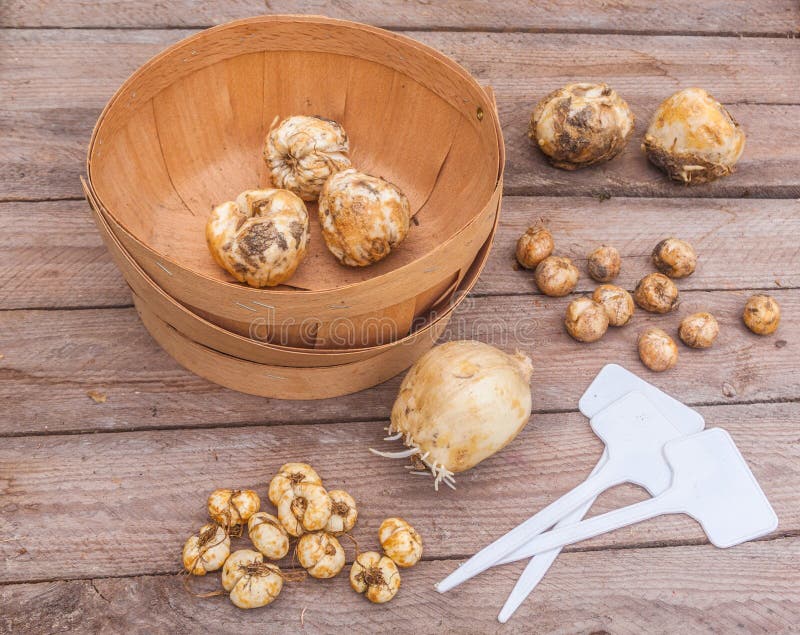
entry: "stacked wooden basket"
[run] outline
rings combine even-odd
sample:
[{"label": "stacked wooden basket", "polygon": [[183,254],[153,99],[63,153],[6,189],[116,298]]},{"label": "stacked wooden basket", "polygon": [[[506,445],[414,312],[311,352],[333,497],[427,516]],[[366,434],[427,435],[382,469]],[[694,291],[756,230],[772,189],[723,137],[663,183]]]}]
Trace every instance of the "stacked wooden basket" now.
[{"label": "stacked wooden basket", "polygon": [[[239,391],[269,397],[312,399],[351,393],[379,383],[409,366],[441,336],[457,303],[474,284],[485,263],[497,225],[502,190],[503,142],[493,96],[452,60],[412,39],[365,25],[319,17],[265,16],[238,21],[203,31],[170,47],[135,72],[113,96],[98,120],[89,146],[85,192],[104,242],[130,285],[139,315],[152,336],[182,365],[207,379]],[[365,269],[341,266],[327,250],[316,228],[315,205],[309,205],[312,236],[308,255],[288,285],[260,290],[240,284],[215,264],[205,243],[204,226],[211,208],[244,190],[271,184],[261,153],[266,133],[275,117],[315,113],[341,122],[350,137],[352,161],[360,170],[392,180],[407,194],[415,218],[406,241],[386,259]]]}]

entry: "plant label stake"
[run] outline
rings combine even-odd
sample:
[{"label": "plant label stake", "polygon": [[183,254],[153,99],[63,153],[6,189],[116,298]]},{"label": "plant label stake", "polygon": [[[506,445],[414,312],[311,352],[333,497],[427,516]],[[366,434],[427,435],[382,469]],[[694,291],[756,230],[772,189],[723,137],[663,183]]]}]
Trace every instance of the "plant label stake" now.
[{"label": "plant label stake", "polygon": [[778,527],[778,518],[747,464],[729,434],[721,428],[715,428],[666,443],[663,453],[673,472],[673,482],[665,492],[654,498],[544,533],[526,544],[524,550],[528,557],[591,538],[613,530],[641,522],[661,515],[683,513],[698,521],[712,544],[720,548],[726,548],[767,535]]},{"label": "plant label stake", "polygon": [[654,495],[661,493],[669,487],[673,476],[663,454],[663,447],[668,441],[685,436],[681,430],[672,425],[644,395],[638,392],[631,392],[592,418],[591,426],[606,445],[607,459],[591,477],[474,556],[436,586],[439,591],[444,592],[496,564],[505,563],[504,558],[546,529],[552,526],[582,504],[593,499],[605,490],[622,483],[629,482],[641,485]]},{"label": "plant label stake", "polygon": [[[579,402],[580,411],[590,419],[626,394],[635,390],[645,395],[671,423],[685,435],[696,433],[704,429],[704,419],[700,414],[619,365],[609,364],[603,368],[584,393]],[[504,624],[539,583],[559,554],[561,549],[555,549],[531,559],[519,579],[498,616],[500,622]],[[596,498],[592,498],[562,519],[554,526],[559,527],[579,522],[593,505]],[[606,461],[609,454],[605,450],[590,476],[596,474]],[[503,562],[510,562],[523,558],[515,552],[503,558]],[[650,492],[655,495],[661,492]]]}]

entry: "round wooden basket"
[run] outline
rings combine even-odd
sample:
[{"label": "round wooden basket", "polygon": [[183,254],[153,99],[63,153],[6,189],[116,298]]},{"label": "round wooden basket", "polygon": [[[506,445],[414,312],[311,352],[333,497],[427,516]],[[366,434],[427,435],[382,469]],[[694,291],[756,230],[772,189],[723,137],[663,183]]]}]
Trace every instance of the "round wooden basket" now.
[{"label": "round wooden basket", "polygon": [[[87,169],[89,190],[115,237],[154,283],[196,315],[230,332],[249,338],[257,321],[259,339],[290,347],[318,349],[365,348],[405,337],[416,319],[442,303],[457,289],[491,233],[501,196],[503,159],[502,137],[493,98],[462,68],[442,54],[406,37],[366,25],[311,16],[262,16],[215,27],[181,41],[153,58],[125,82],[102,112],[90,141]],[[266,133],[275,117],[313,113],[340,121],[349,134],[353,164],[359,170],[384,177],[398,185],[410,199],[414,220],[407,239],[383,261],[365,269],[340,266],[321,240],[314,205],[309,206],[312,236],[308,255],[286,286],[258,290],[236,282],[214,263],[205,243],[204,226],[212,206],[234,198],[241,190],[271,185],[261,153]]]},{"label": "round wooden basket", "polygon": [[[193,313],[172,298],[150,279],[127,252],[111,230],[103,212],[99,208],[84,180],[84,190],[102,239],[133,293],[137,307],[152,316],[150,324],[156,319],[171,327],[180,334],[209,349],[250,362],[268,365],[312,369],[310,377],[314,375],[314,369],[331,366],[341,366],[345,369],[357,370],[361,361],[380,356],[382,360],[389,360],[389,365],[375,377],[382,376],[396,367],[395,359],[408,361],[407,352],[401,355],[389,354],[390,349],[402,346],[410,350],[421,353],[432,345],[449,319],[449,315],[473,287],[486,263],[499,219],[499,208],[496,213],[494,227],[462,281],[455,295],[441,305],[434,306],[428,315],[420,318],[412,333],[390,343],[363,348],[322,350],[287,347],[259,341],[226,330]],[[208,371],[188,365],[193,370],[198,370],[201,375],[208,376]],[[272,386],[270,396],[277,396],[274,391],[281,386]],[[178,353],[179,362],[186,358]]]}]

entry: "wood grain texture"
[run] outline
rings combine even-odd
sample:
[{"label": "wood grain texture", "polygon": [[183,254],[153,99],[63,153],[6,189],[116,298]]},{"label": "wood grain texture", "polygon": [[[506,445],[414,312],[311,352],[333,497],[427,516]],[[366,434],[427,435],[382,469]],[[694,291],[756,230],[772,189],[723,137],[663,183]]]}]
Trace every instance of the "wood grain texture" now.
[{"label": "wood grain texture", "polygon": [[375,2],[308,0],[234,0],[222,3],[208,1],[174,0],[168,3],[149,4],[110,0],[88,4],[79,0],[67,0],[54,5],[43,0],[7,0],[0,11],[0,26],[27,27],[203,27],[263,13],[306,13],[359,21],[390,28],[489,30],[658,32],[787,34],[796,32],[800,11],[792,0],[772,0],[755,4],[746,0],[695,2],[684,0],[663,5],[644,2],[609,2],[601,0],[579,1],[514,2],[500,3],[489,0],[446,0],[433,3],[398,0]]},{"label": "wood grain texture", "polygon": [[[0,556],[5,562],[0,582],[175,572],[183,541],[204,522],[206,496],[216,487],[253,487],[264,496],[270,478],[284,461],[305,460],[317,468],[327,487],[346,489],[359,504],[359,519],[354,535],[363,549],[375,548],[378,527],[385,517],[396,514],[410,521],[424,537],[426,558],[441,559],[469,555],[585,479],[600,456],[602,445],[579,412],[536,416],[514,442],[476,468],[456,477],[458,491],[434,491],[431,477],[409,475],[402,461],[373,456],[366,448],[383,445],[383,422],[134,432],[106,434],[9,438],[0,446],[0,480],[4,511],[0,526]],[[800,481],[800,446],[793,424],[796,408],[793,404],[702,407],[708,427],[721,426],[730,432],[781,520],[775,536],[800,532],[800,509],[796,504],[796,491]],[[622,529],[568,548],[577,549],[696,543],[707,542],[698,524],[684,515],[672,515]],[[643,499],[643,492],[632,486],[616,488],[603,494],[594,508],[599,513]]]},{"label": "wood grain texture", "polygon": [[[774,38],[650,37],[643,36],[498,33],[411,32],[407,33],[457,59],[483,83],[495,88],[508,151],[506,191],[519,194],[595,195],[602,192],[631,196],[726,196],[797,197],[800,193],[800,161],[793,149],[800,141],[800,91],[795,77],[800,76],[799,40]],[[10,30],[0,31],[0,44],[12,62],[0,65],[0,179],[7,185],[1,195],[5,200],[80,197],[79,176],[90,131],[103,105],[130,73],[160,50],[192,32],[184,30],[59,30]],[[638,145],[657,103],[679,88],[689,85],[701,85],[729,106],[749,136],[737,174],[707,186],[690,188],[668,182],[643,156]],[[535,102],[555,87],[577,79],[605,79],[629,101],[638,119],[637,131],[621,157],[596,168],[570,173],[548,167],[540,153],[533,151],[525,134],[529,116]],[[100,57],[106,61],[89,79],[84,70]]]},{"label": "wood grain texture", "polygon": [[[271,424],[387,418],[399,384],[400,377],[347,398],[305,403],[263,399],[232,392],[201,379],[182,369],[151,340],[132,308],[76,311],[0,311],[0,400],[6,404],[0,423],[0,434],[10,434],[207,425]],[[740,316],[748,291],[684,292],[681,310],[663,317],[638,310],[629,326],[610,330],[599,343],[584,346],[570,339],[563,330],[563,315],[569,299],[537,296],[506,296],[466,299],[450,323],[443,339],[479,339],[511,351],[518,348],[531,354],[534,364],[534,406],[537,411],[574,410],[581,393],[605,363],[621,363],[689,404],[795,400],[800,392],[800,375],[795,372],[800,321],[800,299],[794,290],[772,292],[782,307],[783,321],[775,337],[757,337],[744,328]],[[682,316],[701,310],[712,310],[721,323],[721,335],[713,348],[702,352],[681,347],[678,368],[662,375],[647,371],[638,360],[635,341],[639,330],[653,324],[674,333]],[[86,396],[91,389],[107,394],[108,400],[98,405]]]},{"label": "wood grain texture", "polygon": [[433,591],[433,585],[457,565],[457,560],[425,561],[402,573],[402,587],[390,605],[371,605],[351,591],[344,574],[330,581],[310,581],[285,586],[278,600],[267,609],[238,611],[224,596],[201,600],[187,595],[176,575],[49,582],[0,586],[0,629],[9,632],[93,632],[114,633],[149,632],[198,633],[226,630],[234,623],[239,634],[263,633],[266,628],[283,633],[347,632],[368,634],[387,631],[417,633],[590,633],[611,632],[622,635],[646,632],[737,633],[792,633],[800,618],[797,571],[790,564],[800,558],[800,537],[741,545],[725,551],[708,546],[576,553],[563,553],[533,595],[506,626],[494,620],[521,568],[516,564],[484,574],[492,579],[468,584],[444,596]]},{"label": "wood grain texture", "polygon": [[[585,272],[585,257],[597,243],[614,244],[623,256],[623,271],[617,282],[631,289],[640,277],[651,270],[648,254],[660,239],[675,234],[693,243],[701,258],[696,274],[680,282],[681,290],[800,288],[800,248],[785,237],[800,234],[800,203],[795,200],[763,200],[717,199],[690,200],[618,198],[602,202],[596,198],[526,197],[507,196],[503,199],[501,221],[487,265],[475,289],[478,295],[538,293],[529,273],[514,265],[514,245],[527,226],[544,219],[556,238],[557,253],[569,256]],[[33,203],[0,203],[0,309],[119,306],[130,303],[130,296],[121,276],[107,255],[84,201],[49,201]],[[594,286],[583,272],[578,290],[589,291]]]}]

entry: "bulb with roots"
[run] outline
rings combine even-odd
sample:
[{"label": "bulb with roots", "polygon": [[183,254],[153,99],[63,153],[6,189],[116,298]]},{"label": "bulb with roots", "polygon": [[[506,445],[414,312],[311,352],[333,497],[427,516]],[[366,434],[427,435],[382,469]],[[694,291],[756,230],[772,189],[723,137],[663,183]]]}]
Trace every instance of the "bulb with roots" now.
[{"label": "bulb with roots", "polygon": [[498,451],[512,441],[529,420],[532,406],[530,384],[532,361],[520,352],[511,355],[489,345],[475,341],[453,341],[434,348],[416,362],[404,379],[392,410],[386,441],[402,441],[406,449],[388,452],[369,449],[375,454],[387,458],[410,459],[411,463],[407,468],[414,474],[432,474],[436,491],[441,482],[455,490],[454,474],[469,469]]}]

